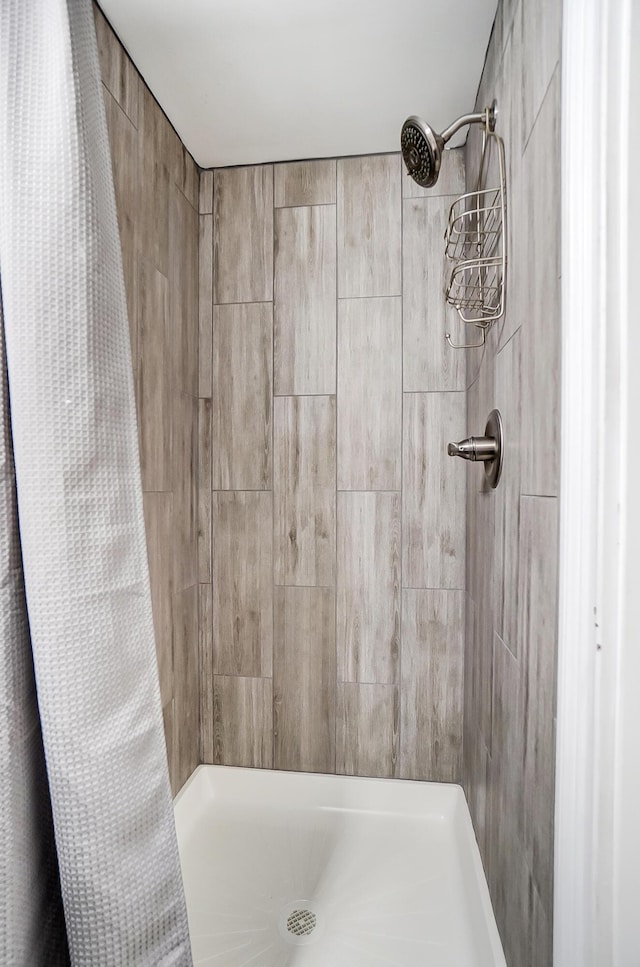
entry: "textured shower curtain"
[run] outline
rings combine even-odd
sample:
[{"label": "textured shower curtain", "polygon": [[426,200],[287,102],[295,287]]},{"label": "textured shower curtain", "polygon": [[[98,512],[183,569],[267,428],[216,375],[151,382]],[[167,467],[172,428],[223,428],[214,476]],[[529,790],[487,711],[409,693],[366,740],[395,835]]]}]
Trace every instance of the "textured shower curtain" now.
[{"label": "textured shower curtain", "polygon": [[191,958],[164,745],[147,566],[126,303],[91,0],[0,0],[0,715],[0,965],[61,965],[189,965]]}]

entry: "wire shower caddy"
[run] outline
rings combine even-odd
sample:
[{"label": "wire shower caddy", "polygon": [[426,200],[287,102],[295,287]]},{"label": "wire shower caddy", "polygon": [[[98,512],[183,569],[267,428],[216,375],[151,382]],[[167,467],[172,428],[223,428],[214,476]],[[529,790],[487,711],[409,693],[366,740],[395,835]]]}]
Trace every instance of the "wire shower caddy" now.
[{"label": "wire shower caddy", "polygon": [[[506,254],[506,187],[504,143],[501,137],[487,127],[483,133],[483,147],[477,186],[474,191],[461,195],[451,206],[445,237],[445,258],[452,263],[445,289],[446,302],[455,307],[461,320],[480,329],[482,337],[481,342],[464,345],[454,344],[448,331],[445,336],[449,345],[457,349],[479,348],[484,345],[487,332],[493,323],[504,315],[507,259]],[[498,187],[486,187],[485,182],[490,152],[494,144],[497,150],[499,179]]]}]

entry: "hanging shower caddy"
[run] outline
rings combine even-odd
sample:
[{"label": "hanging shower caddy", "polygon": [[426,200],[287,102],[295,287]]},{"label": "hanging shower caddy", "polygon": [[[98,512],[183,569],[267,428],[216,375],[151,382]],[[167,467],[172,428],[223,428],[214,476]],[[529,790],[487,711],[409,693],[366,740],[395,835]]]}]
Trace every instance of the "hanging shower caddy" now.
[{"label": "hanging shower caddy", "polygon": [[[487,122],[483,132],[483,147],[479,174],[476,189],[459,197],[451,206],[445,237],[445,256],[451,266],[447,276],[445,295],[447,303],[455,307],[462,322],[480,329],[482,335],[481,342],[462,345],[454,344],[449,333],[444,334],[448,344],[457,349],[479,348],[484,345],[486,335],[492,324],[504,314],[507,260],[506,253],[506,207],[504,142]],[[494,148],[497,155],[497,185],[487,186],[489,167]]]}]

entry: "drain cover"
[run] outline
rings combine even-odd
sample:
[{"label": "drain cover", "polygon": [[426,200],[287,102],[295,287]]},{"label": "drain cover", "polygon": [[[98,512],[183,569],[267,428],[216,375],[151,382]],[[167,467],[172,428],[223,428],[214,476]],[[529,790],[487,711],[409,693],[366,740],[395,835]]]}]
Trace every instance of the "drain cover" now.
[{"label": "drain cover", "polygon": [[317,921],[316,916],[313,912],[307,909],[295,909],[288,917],[286,923],[287,931],[291,934],[297,937],[304,937],[309,935],[315,930]]}]

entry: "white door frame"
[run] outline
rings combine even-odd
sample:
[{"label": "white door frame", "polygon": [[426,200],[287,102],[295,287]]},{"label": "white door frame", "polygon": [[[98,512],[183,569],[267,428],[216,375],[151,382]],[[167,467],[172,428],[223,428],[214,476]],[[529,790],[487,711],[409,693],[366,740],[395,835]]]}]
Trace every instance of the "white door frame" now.
[{"label": "white door frame", "polygon": [[636,130],[640,104],[640,0],[564,0],[562,141],[562,401],[560,524],[560,579],[555,846],[554,959],[555,967],[631,967],[638,964],[637,885],[630,894],[628,884],[637,881],[640,858],[639,817],[640,813],[640,648],[635,645],[633,631],[640,626],[640,581],[637,576],[640,541],[640,510],[634,506],[640,475],[640,457],[631,433],[640,418],[640,338],[633,329],[631,289],[636,276],[640,280],[640,244],[633,236],[640,217],[640,184],[629,162],[640,158],[640,138]]}]

